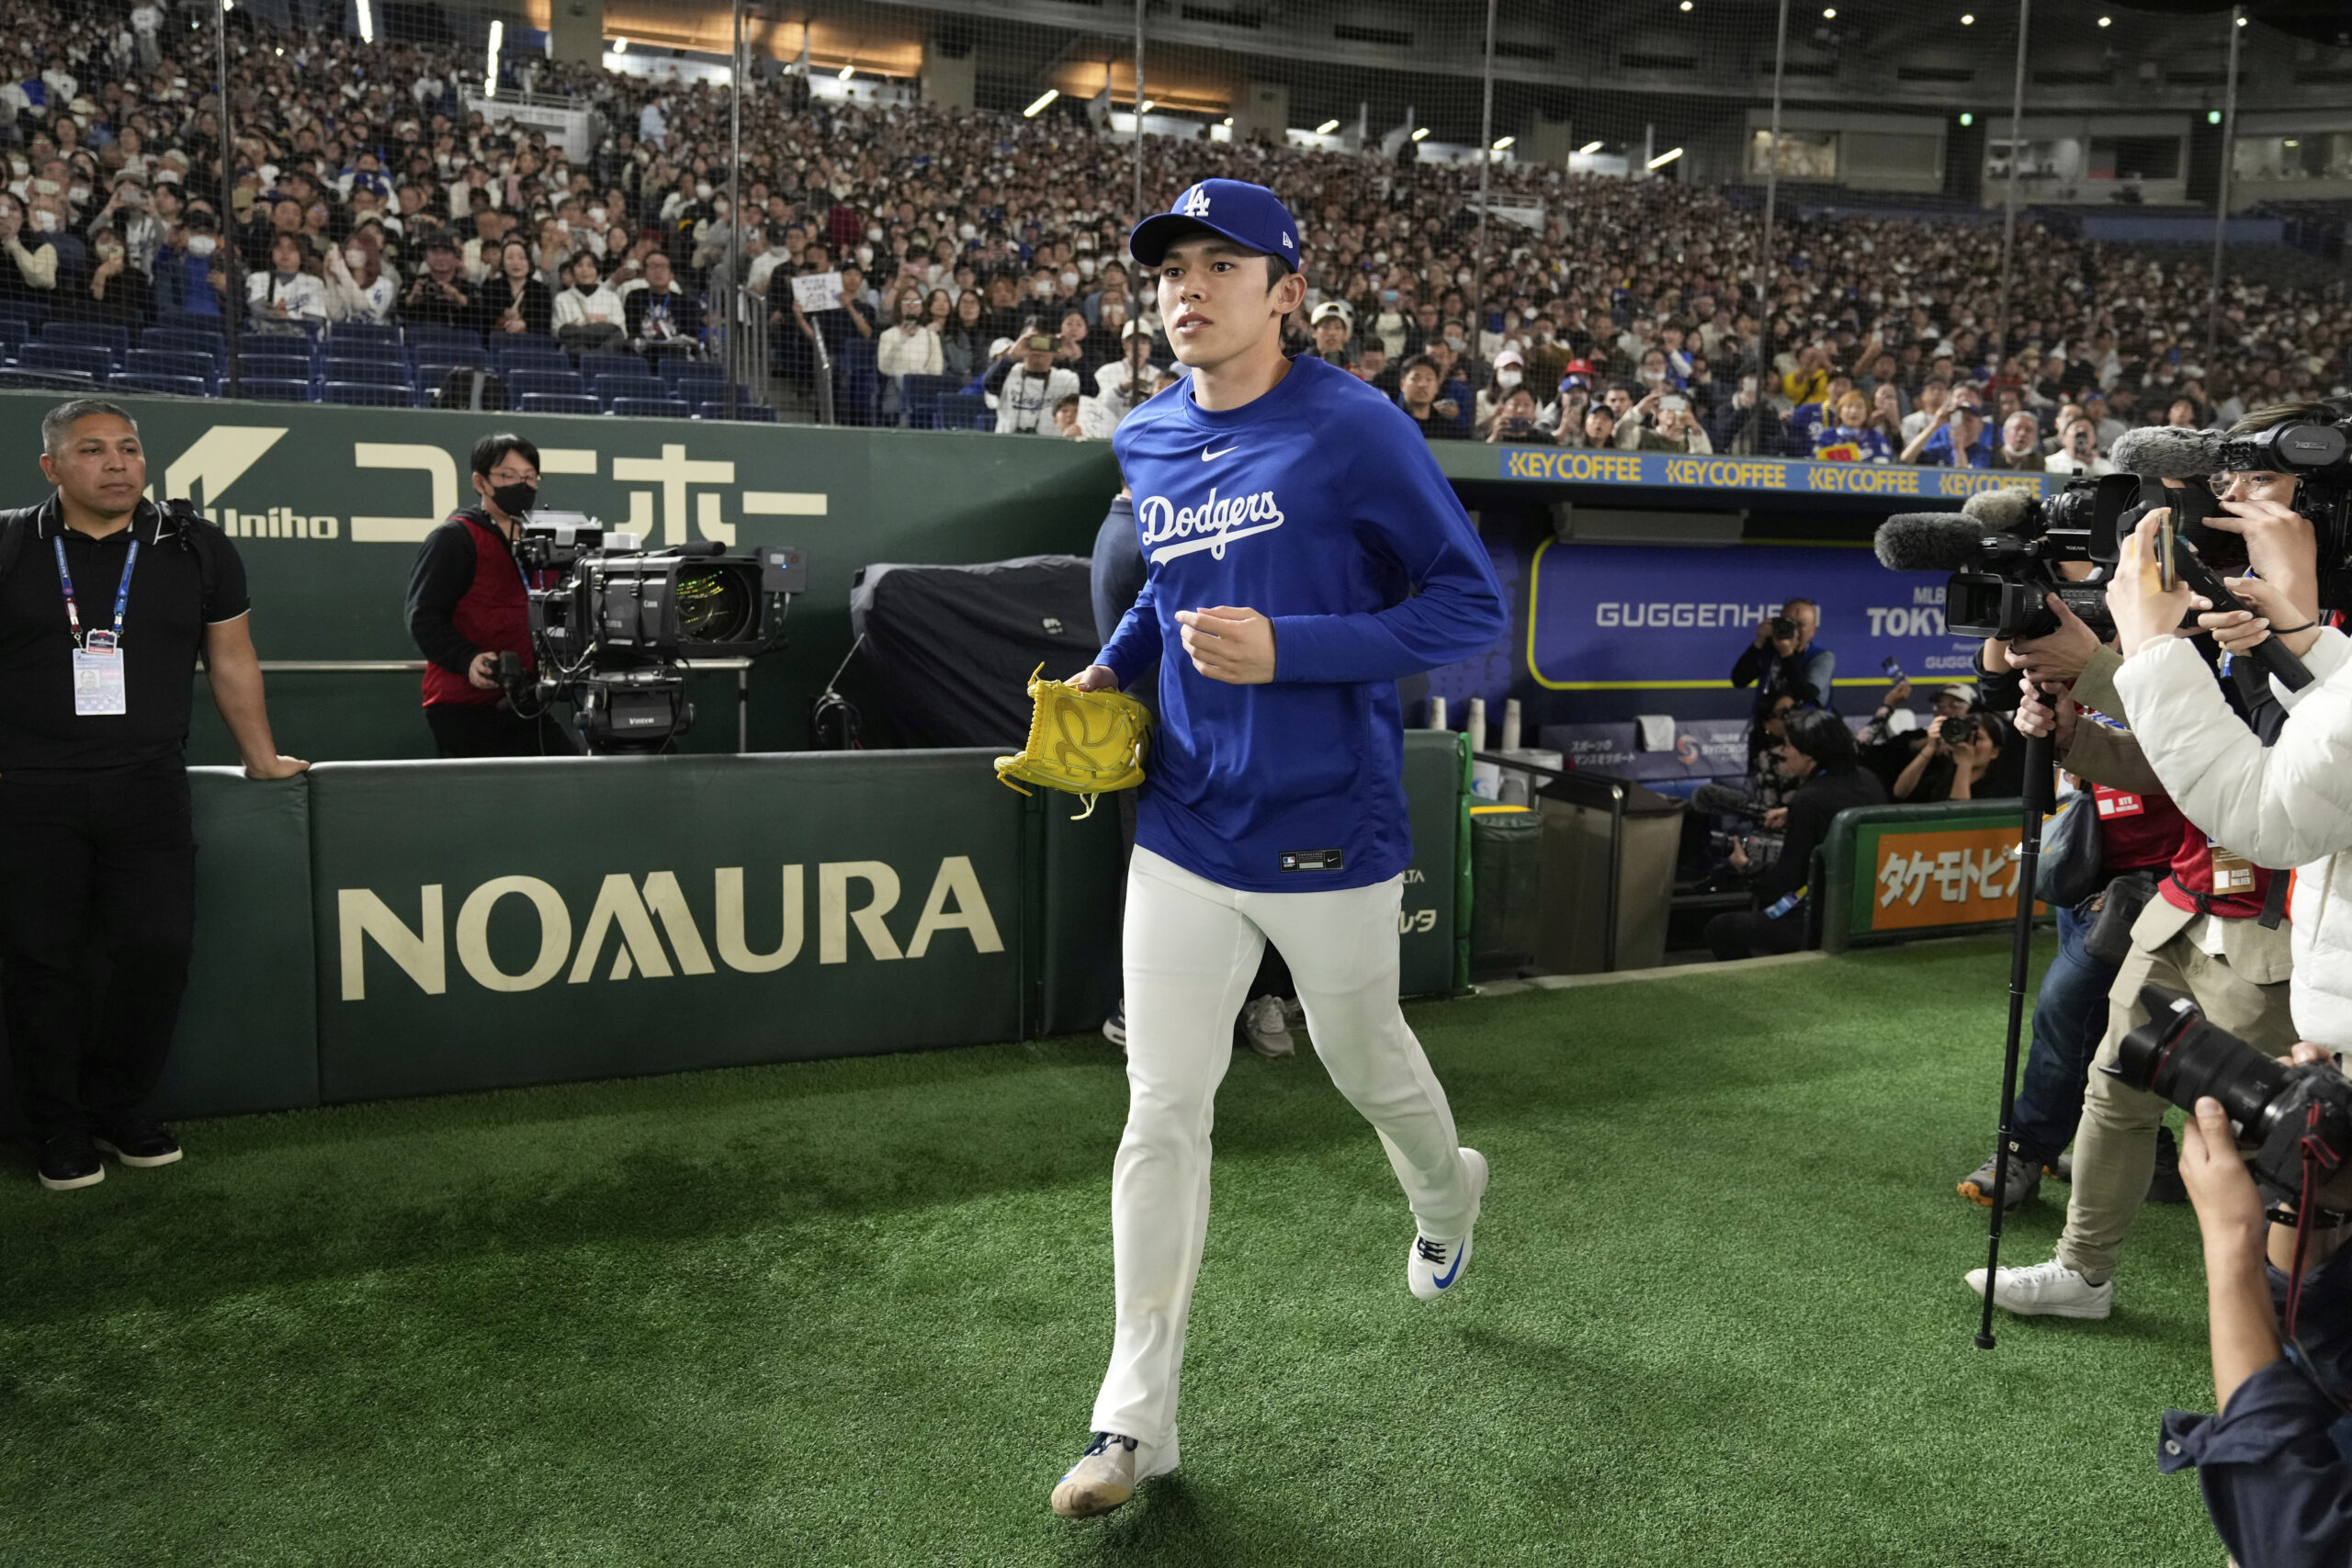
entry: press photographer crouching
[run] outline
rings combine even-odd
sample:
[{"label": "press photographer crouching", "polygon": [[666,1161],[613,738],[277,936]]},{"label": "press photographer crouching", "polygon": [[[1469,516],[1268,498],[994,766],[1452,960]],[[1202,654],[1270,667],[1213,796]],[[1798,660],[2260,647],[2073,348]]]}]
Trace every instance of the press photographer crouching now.
[{"label": "press photographer crouching", "polygon": [[[1782,770],[1798,784],[1788,802],[1781,851],[1774,863],[1758,874],[1752,885],[1755,909],[1715,916],[1705,928],[1706,941],[1719,961],[1799,951],[1804,946],[1806,924],[1804,908],[1812,854],[1826,840],[1833,818],[1847,807],[1886,803],[1885,792],[1876,777],[1860,767],[1851,733],[1836,716],[1817,709],[1799,708],[1785,714],[1781,746]],[[1734,844],[1731,863],[1743,869],[1748,863],[1743,845]]]},{"label": "press photographer crouching", "polygon": [[511,655],[525,675],[535,670],[527,583],[513,549],[526,514],[537,504],[540,456],[535,444],[514,434],[485,435],[472,450],[470,481],[478,502],[457,513],[426,536],[413,571],[405,604],[411,635],[428,661],[422,685],[424,714],[440,758],[448,759],[572,755],[576,750],[561,726],[544,711],[529,718],[517,713],[501,682],[501,655]]},{"label": "press photographer crouching", "polygon": [[[134,1168],[178,1161],[181,1147],[152,1111],[187,980],[194,934],[196,841],[184,755],[199,655],[217,705],[252,779],[288,778],[309,764],[277,754],[266,716],[261,670],[251,640],[245,576],[234,545],[183,502],[164,510],[144,499],[148,468],[135,423],[119,405],[87,398],[62,404],[43,417],[41,468],[56,493],[37,506],[0,513],[0,991],[19,1104],[38,1145],[40,1181],[53,1190],[79,1189],[103,1180],[102,1151]],[[103,997],[88,994],[93,949],[107,962]]]}]

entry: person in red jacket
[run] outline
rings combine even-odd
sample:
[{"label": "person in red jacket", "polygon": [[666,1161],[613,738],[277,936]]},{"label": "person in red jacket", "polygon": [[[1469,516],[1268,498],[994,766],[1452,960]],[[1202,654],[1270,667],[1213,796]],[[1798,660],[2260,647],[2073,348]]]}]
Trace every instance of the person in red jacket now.
[{"label": "person in red jacket", "polygon": [[515,653],[526,673],[534,668],[526,579],[513,549],[524,515],[534,506],[540,476],[538,448],[521,435],[504,432],[481,438],[472,452],[470,481],[478,500],[427,535],[412,574],[405,604],[411,634],[428,661],[422,683],[423,707],[438,752],[445,759],[572,754],[575,749],[550,716],[525,717],[514,711],[498,680],[499,654]]}]

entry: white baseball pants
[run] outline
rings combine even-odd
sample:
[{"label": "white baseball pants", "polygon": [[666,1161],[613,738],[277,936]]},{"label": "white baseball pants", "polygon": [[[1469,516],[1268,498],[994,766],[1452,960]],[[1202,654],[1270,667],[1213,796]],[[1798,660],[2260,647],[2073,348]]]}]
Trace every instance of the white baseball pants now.
[{"label": "white baseball pants", "polygon": [[1377,1131],[1422,1234],[1452,1239],[1467,1230],[1476,1212],[1447,1100],[1398,1005],[1398,921],[1404,879],[1352,889],[1272,894],[1231,890],[1137,846],[1131,860],[1125,924],[1124,979],[1130,1111],[1113,1172],[1116,1330],[1110,1367],[1092,1413],[1092,1427],[1163,1448],[1175,1439],[1178,1390],[1191,1298],[1200,1267],[1207,1224],[1214,1098],[1232,1055],[1234,1023],[1270,939],[1290,966],[1315,1048],[1336,1086]]}]

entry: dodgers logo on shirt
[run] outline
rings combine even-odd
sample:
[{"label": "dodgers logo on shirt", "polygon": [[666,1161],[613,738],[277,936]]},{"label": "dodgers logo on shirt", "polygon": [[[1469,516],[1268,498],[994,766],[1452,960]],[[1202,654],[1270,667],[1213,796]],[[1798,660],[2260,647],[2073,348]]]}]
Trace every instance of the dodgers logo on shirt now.
[{"label": "dodgers logo on shirt", "polygon": [[1144,497],[1136,505],[1140,540],[1149,560],[1155,564],[1204,549],[1216,559],[1222,560],[1229,542],[1280,527],[1285,520],[1271,489],[1248,495],[1220,499],[1213,488],[1206,502],[1197,507],[1179,508],[1163,496]]}]

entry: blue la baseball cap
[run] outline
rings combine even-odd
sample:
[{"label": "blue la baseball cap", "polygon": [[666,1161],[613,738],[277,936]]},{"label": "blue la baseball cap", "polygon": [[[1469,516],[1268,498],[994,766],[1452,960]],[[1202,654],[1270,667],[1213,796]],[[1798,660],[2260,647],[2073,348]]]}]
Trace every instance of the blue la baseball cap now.
[{"label": "blue la baseball cap", "polygon": [[1299,265],[1298,225],[1283,203],[1270,188],[1249,182],[1215,178],[1196,183],[1179,195],[1168,210],[1142,220],[1130,233],[1129,249],[1138,262],[1147,266],[1158,266],[1169,246],[1189,232],[1213,231],[1251,251],[1282,257],[1295,270]]}]

